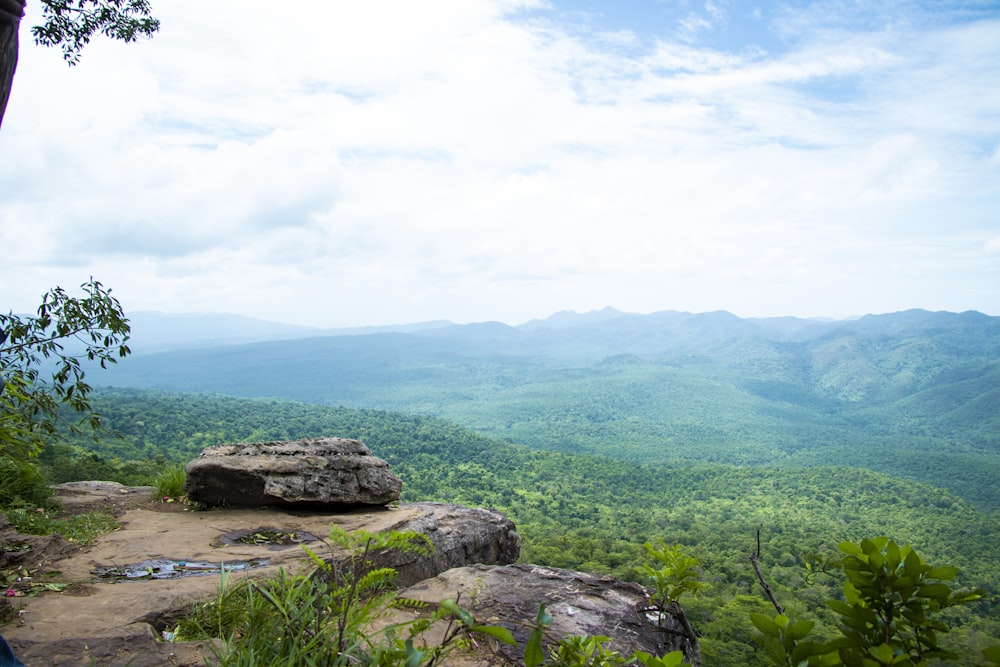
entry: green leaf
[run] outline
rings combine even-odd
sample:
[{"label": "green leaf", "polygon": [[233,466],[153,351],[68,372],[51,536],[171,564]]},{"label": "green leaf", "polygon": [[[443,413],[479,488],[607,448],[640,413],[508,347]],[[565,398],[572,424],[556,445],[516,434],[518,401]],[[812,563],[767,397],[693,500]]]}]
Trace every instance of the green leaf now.
[{"label": "green leaf", "polygon": [[846,554],[851,555],[855,555],[859,556],[863,555],[861,548],[856,544],[852,542],[843,542],[838,545],[838,550]]},{"label": "green leaf", "polygon": [[544,653],[542,649],[542,632],[541,628],[537,628],[530,633],[525,650],[524,661],[526,667],[538,667],[544,660]]},{"label": "green leaf", "polygon": [[684,659],[684,655],[682,651],[674,651],[666,654],[661,657],[657,657],[648,653],[641,651],[636,651],[633,657],[646,667],[678,667],[683,664]]},{"label": "green leaf", "polygon": [[947,584],[939,583],[933,583],[931,584],[925,584],[920,587],[919,594],[922,597],[936,599],[947,599],[951,593],[951,589]]},{"label": "green leaf", "polygon": [[516,640],[510,630],[502,626],[488,625],[475,625],[469,628],[471,631],[490,636],[508,645],[516,645]]},{"label": "green leaf", "polygon": [[539,610],[536,616],[536,625],[543,627],[546,627],[551,624],[552,620],[552,616],[547,613],[545,605],[541,604],[539,607]]},{"label": "green leaf", "polygon": [[405,667],[420,667],[424,659],[426,652],[420,650],[414,647],[412,639],[406,639],[404,644],[406,653]]},{"label": "green leaf", "polygon": [[749,615],[752,622],[764,635],[776,638],[780,638],[781,634],[781,630],[777,623],[766,615],[759,613],[751,612]]},{"label": "green leaf", "polygon": [[931,568],[924,576],[929,579],[935,579],[945,581],[953,580],[959,570],[957,567],[949,566],[939,566]]},{"label": "green leaf", "polygon": [[447,599],[440,602],[439,607],[451,613],[454,617],[458,618],[461,623],[467,627],[472,627],[475,623],[474,617],[470,613],[459,606],[455,600],[451,599]]},{"label": "green leaf", "polygon": [[870,649],[870,653],[879,661],[884,664],[892,664],[895,659],[895,655],[893,647],[890,644],[884,643],[876,647]]},{"label": "green leaf", "polygon": [[898,545],[894,541],[890,541],[886,548],[886,561],[890,571],[895,571],[901,563],[902,559],[901,553]]},{"label": "green leaf", "polygon": [[803,638],[809,634],[815,626],[815,622],[806,620],[801,620],[789,624],[785,629],[785,634],[792,639],[796,641]]},{"label": "green leaf", "polygon": [[995,645],[982,650],[982,653],[986,659],[990,661],[991,663],[1000,665],[1000,645]]}]

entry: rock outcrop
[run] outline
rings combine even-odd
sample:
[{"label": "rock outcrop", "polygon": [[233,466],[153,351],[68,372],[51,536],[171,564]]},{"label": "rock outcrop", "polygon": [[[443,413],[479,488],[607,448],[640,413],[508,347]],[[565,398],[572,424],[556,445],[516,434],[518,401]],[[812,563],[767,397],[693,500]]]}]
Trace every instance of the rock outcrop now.
[{"label": "rock outcrop", "polygon": [[291,441],[245,444],[225,444],[207,448],[187,466],[186,492],[190,500],[212,506],[245,507],[298,507],[308,509],[336,510],[368,506],[383,506],[400,499],[402,481],[390,472],[388,464],[376,456],[361,441],[337,438],[322,438]]},{"label": "rock outcrop", "polygon": [[[131,563],[163,559],[234,564],[253,560],[260,565],[230,574],[230,578],[274,576],[279,568],[293,572],[314,565],[297,544],[281,546],[227,540],[227,535],[257,531],[263,525],[289,533],[326,538],[332,523],[347,531],[411,530],[427,534],[436,549],[432,555],[420,557],[389,552],[378,565],[398,568],[403,586],[454,567],[479,563],[512,563],[519,557],[520,539],[512,522],[499,512],[437,503],[402,504],[392,509],[379,508],[340,512],[291,512],[281,509],[219,509],[208,511],[187,511],[177,504],[169,506],[172,511],[150,511],[151,497],[146,494],[144,505],[137,506],[140,494],[119,485],[87,483],[57,489],[59,499],[73,503],[78,511],[118,506],[121,529],[100,537],[95,544],[80,549],[57,538],[48,538],[50,559],[35,562],[46,570],[58,570],[58,583],[70,585],[66,590],[10,599],[18,611],[14,620],[0,629],[24,664],[152,667],[156,665],[203,665],[212,655],[211,643],[165,643],[158,640],[160,631],[172,629],[186,608],[213,595],[219,583],[219,575],[137,580],[116,580],[99,575],[111,566],[125,570]],[[11,527],[0,526],[0,543],[9,544],[21,540]],[[310,546],[325,559],[337,560],[339,553],[313,541]]]},{"label": "rock outcrop", "polygon": [[[669,614],[660,622],[656,613],[647,611],[649,591],[638,584],[620,581],[614,578],[528,564],[500,565],[479,564],[451,569],[403,590],[401,596],[435,604],[445,599],[459,599],[463,607],[481,621],[506,626],[518,641],[517,647],[500,644],[489,648],[489,652],[515,664],[523,663],[523,649],[540,605],[544,604],[552,620],[544,635],[545,644],[552,646],[564,638],[576,636],[606,636],[609,640],[604,647],[627,656],[638,649],[657,656],[676,650],[684,651],[689,664],[700,664],[697,648],[688,641],[681,619]],[[451,665],[482,664],[486,661],[482,649],[478,654],[450,656]]]},{"label": "rock outcrop", "polygon": [[423,557],[413,553],[391,552],[379,555],[375,560],[375,567],[392,567],[397,573],[396,583],[405,586],[433,577],[449,569],[475,563],[509,564],[516,562],[520,554],[520,538],[513,522],[499,511],[489,509],[469,508],[452,504],[424,502],[404,505],[420,510],[419,514],[393,525],[391,530],[410,530],[426,535],[434,545],[434,552]]},{"label": "rock outcrop", "polygon": [[[474,652],[455,651],[442,664],[458,667],[523,662],[523,647],[540,604],[545,604],[553,620],[544,637],[549,646],[568,636],[601,635],[611,638],[606,647],[626,655],[637,649],[658,655],[680,648],[697,665],[697,646],[687,646],[682,625],[670,615],[659,624],[646,608],[649,592],[641,586],[595,575],[515,563],[520,554],[520,540],[513,523],[498,511],[438,503],[415,503],[350,511],[304,512],[279,508],[190,511],[179,505],[156,504],[144,490],[99,483],[80,483],[58,488],[58,498],[78,511],[114,508],[122,529],[100,537],[95,544],[80,549],[57,541],[50,546],[59,563],[38,562],[39,567],[58,571],[58,582],[70,585],[62,592],[46,591],[12,600],[18,614],[0,630],[25,665],[70,666],[96,664],[112,667],[200,666],[213,659],[214,642],[162,642],[159,633],[172,630],[187,608],[215,595],[220,576],[183,576],[175,578],[113,581],[101,574],[153,559],[171,559],[174,563],[255,562],[252,568],[230,573],[231,578],[274,576],[279,569],[296,572],[314,565],[297,544],[277,545],[230,539],[235,535],[257,534],[267,528],[309,539],[310,547],[322,557],[336,562],[343,555],[319,542],[334,524],[347,531],[415,531],[428,536],[435,547],[433,554],[417,555],[391,551],[376,555],[375,566],[395,568],[405,597],[426,601],[432,606],[422,611],[402,609],[386,623],[405,622],[446,599],[455,598],[481,622],[506,626],[520,643],[516,648],[482,641]],[[433,644],[442,626],[436,625],[422,637]],[[10,543],[14,536],[0,525],[0,543]]]}]

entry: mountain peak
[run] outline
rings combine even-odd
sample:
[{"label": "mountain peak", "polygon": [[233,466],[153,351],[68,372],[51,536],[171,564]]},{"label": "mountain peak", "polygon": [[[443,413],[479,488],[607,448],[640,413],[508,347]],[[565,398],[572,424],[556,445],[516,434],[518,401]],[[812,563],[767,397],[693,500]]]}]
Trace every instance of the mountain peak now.
[{"label": "mountain peak", "polygon": [[582,314],[572,310],[557,311],[547,318],[532,320],[517,327],[529,330],[544,328],[563,328],[605,321],[628,315],[629,314],[618,310],[609,305],[599,310],[592,310]]}]

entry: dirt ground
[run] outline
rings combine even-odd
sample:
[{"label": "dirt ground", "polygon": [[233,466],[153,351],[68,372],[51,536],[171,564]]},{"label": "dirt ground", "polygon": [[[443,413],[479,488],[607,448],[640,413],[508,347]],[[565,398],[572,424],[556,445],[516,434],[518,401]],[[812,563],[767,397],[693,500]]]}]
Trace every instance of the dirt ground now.
[{"label": "dirt ground", "polygon": [[[238,541],[238,536],[268,533],[293,534],[299,539],[317,538],[312,547],[321,554],[329,553],[323,541],[333,523],[346,529],[387,530],[412,517],[409,509],[368,510],[343,514],[254,509],[196,511],[181,502],[166,503],[154,497],[149,487],[126,487],[106,482],[82,482],[59,491],[58,499],[67,513],[102,511],[115,515],[121,528],[101,536],[90,546],[79,547],[56,536],[35,538],[30,551],[4,554],[29,573],[30,594],[6,599],[10,619],[0,631],[26,665],[201,665],[212,652],[209,644],[162,643],[161,632],[170,630],[186,607],[212,597],[219,584],[221,563],[230,568],[244,562],[254,566],[230,574],[234,578],[272,575],[281,567],[290,572],[306,566],[308,559],[299,544],[249,544]],[[0,545],[25,538],[0,524]],[[130,580],[124,575],[142,575]]]}]

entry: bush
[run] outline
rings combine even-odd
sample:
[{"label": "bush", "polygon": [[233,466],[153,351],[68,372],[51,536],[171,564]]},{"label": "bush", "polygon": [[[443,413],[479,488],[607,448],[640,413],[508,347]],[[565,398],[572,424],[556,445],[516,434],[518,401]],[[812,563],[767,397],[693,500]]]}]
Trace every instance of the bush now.
[{"label": "bush", "polygon": [[0,457],[0,507],[7,507],[22,504],[34,506],[49,506],[51,502],[51,490],[45,478],[36,465],[29,461]]}]

